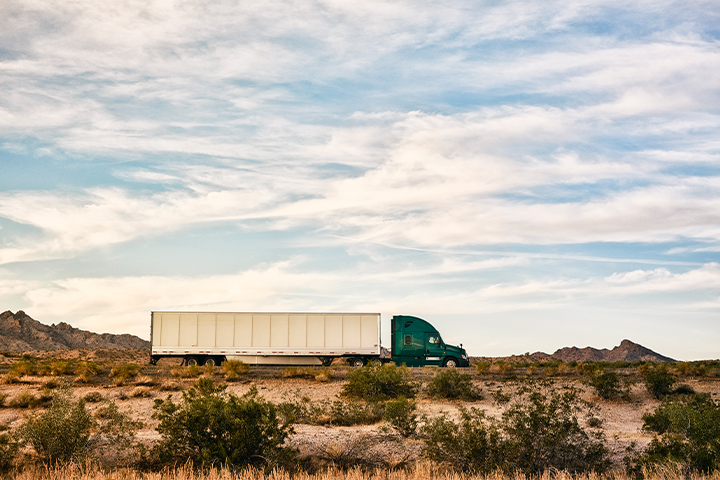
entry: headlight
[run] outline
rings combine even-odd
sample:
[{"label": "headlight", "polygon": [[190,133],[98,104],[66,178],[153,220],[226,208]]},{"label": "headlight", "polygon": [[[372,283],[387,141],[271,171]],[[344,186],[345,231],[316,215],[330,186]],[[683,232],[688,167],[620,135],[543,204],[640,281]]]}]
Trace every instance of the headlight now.
[{"label": "headlight", "polygon": [[467,360],[468,358],[469,357],[465,354],[463,354],[462,357],[463,359]]}]

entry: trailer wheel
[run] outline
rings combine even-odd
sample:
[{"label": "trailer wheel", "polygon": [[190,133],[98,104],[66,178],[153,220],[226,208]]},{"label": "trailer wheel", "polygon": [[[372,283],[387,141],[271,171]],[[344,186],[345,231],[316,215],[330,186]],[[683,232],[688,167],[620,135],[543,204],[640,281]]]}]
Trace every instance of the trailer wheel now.
[{"label": "trailer wheel", "polygon": [[187,357],[185,363],[187,366],[191,366],[198,365],[198,359],[195,357]]},{"label": "trailer wheel", "polygon": [[216,366],[216,361],[213,357],[209,357],[205,360],[204,365],[209,366]]},{"label": "trailer wheel", "polygon": [[444,366],[447,368],[454,368],[458,367],[458,363],[457,359],[451,357],[447,359],[446,359],[444,363]]},{"label": "trailer wheel", "polygon": [[353,367],[359,368],[364,367],[366,363],[364,358],[358,357],[356,358],[352,358],[350,361],[350,365]]}]

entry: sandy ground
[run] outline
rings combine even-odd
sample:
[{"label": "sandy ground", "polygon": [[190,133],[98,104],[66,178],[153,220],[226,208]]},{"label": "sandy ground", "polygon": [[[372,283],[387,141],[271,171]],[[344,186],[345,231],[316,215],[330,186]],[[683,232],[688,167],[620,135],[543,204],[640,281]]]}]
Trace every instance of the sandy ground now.
[{"label": "sandy ground", "polygon": [[[642,449],[653,436],[642,431],[642,415],[658,407],[659,402],[648,395],[641,383],[632,386],[630,402],[600,400],[577,378],[554,378],[556,389],[572,386],[584,389],[583,398],[593,403],[598,409],[597,415],[602,421],[602,428],[615,460],[619,462],[625,453],[625,448],[635,441]],[[229,382],[228,391],[240,395],[255,385],[262,397],[274,403],[297,400],[304,396],[316,401],[338,399],[350,367],[332,367],[333,379],[326,383],[304,378],[282,378],[283,367],[253,367],[250,373],[234,382]],[[292,443],[306,453],[356,448],[371,451],[376,445],[393,440],[397,444],[391,449],[398,461],[418,453],[422,444],[417,440],[398,441],[381,432],[381,424],[369,426],[335,427],[296,425]],[[75,396],[82,397],[92,391],[97,391],[105,398],[115,400],[120,409],[146,425],[138,433],[138,438],[149,442],[159,438],[155,430],[156,422],[152,417],[154,399],[170,396],[176,400],[182,396],[180,392],[161,392],[157,386],[141,387],[150,393],[147,397],[132,397],[138,386],[132,382],[121,386],[114,386],[107,374],[111,368],[107,365],[104,373],[95,377],[91,385],[73,383],[75,376],[65,376],[58,379],[72,385]],[[491,394],[499,389],[506,393],[512,392],[517,386],[516,382],[478,375],[471,369],[460,369],[472,375],[473,381],[483,394],[483,400],[475,402],[440,401],[418,396],[418,412],[432,417],[443,414],[457,417],[459,407],[477,407],[492,416],[500,416],[504,408],[495,403]],[[0,394],[6,394],[5,406],[20,392],[28,391],[38,396],[49,377],[26,376],[21,379],[22,383],[0,385]],[[17,429],[26,415],[36,413],[38,409],[5,408],[0,408],[0,423]],[[716,400],[720,394],[720,380],[686,379],[682,381],[698,392],[710,392]],[[160,382],[171,378],[171,366],[142,365],[143,374]],[[414,378],[426,382],[437,370],[414,368]],[[5,373],[14,359],[0,363],[0,373]],[[193,383],[194,379],[176,380],[186,388]],[[220,382],[224,379],[217,368],[214,380]],[[90,409],[98,409],[99,403],[87,403]],[[388,455],[387,450],[376,454]],[[82,355],[68,358],[83,358]]]}]

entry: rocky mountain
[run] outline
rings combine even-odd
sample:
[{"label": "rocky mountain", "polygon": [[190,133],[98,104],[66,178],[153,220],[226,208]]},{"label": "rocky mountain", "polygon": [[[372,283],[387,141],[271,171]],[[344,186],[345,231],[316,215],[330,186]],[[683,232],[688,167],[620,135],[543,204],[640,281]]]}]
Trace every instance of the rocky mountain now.
[{"label": "rocky mountain", "polygon": [[574,361],[602,361],[611,362],[624,361],[633,362],[642,361],[665,362],[674,362],[675,360],[657,353],[641,345],[635,343],[629,340],[624,339],[619,346],[615,347],[611,350],[605,349],[598,349],[590,347],[581,348],[573,347],[566,347],[558,350],[549,357],[567,362]]},{"label": "rocky mountain", "polygon": [[615,362],[620,361],[636,362],[640,361],[663,362],[675,362],[676,360],[662,355],[629,340],[625,339],[617,346],[612,349],[598,349],[591,347],[580,348],[576,347],[568,347],[562,348],[551,354],[540,352],[529,354],[497,358],[483,357],[478,357],[479,361],[503,360],[515,363],[524,363],[528,364],[536,362],[555,360],[561,360],[565,362],[578,361],[578,362],[587,361]]},{"label": "rocky mountain", "polygon": [[74,349],[150,349],[150,343],[136,336],[128,334],[115,335],[106,333],[99,334],[75,328],[65,323],[54,324],[49,326],[35,320],[21,310],[13,314],[10,310],[0,314],[0,351],[28,351]]}]

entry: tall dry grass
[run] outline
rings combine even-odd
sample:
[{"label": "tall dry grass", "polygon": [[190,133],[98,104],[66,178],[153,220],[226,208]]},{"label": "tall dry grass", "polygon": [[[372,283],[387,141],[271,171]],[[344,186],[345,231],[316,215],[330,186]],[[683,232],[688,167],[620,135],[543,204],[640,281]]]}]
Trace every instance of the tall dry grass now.
[{"label": "tall dry grass", "polygon": [[[16,480],[246,480],[635,480],[621,471],[601,475],[592,473],[588,474],[576,475],[561,471],[548,471],[541,475],[531,477],[519,474],[509,476],[504,474],[474,475],[455,472],[436,464],[421,462],[408,469],[389,470],[379,469],[370,471],[358,468],[343,470],[333,468],[316,473],[292,472],[277,470],[268,473],[255,468],[236,470],[222,468],[199,472],[189,467],[167,468],[159,472],[145,472],[129,469],[106,471],[94,466],[86,467],[71,466],[62,468],[48,468],[36,467],[12,474],[9,478]],[[668,467],[645,472],[645,480],[720,480],[720,472],[710,475],[706,475],[689,473],[681,468]]]}]

